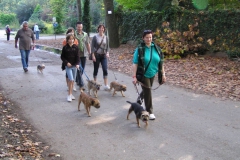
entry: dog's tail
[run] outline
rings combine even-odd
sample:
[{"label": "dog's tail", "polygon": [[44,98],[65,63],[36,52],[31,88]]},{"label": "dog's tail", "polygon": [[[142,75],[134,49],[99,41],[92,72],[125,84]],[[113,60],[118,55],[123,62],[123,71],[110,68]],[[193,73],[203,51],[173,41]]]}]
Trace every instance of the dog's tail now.
[{"label": "dog's tail", "polygon": [[132,102],[128,101],[125,102],[132,104]]}]

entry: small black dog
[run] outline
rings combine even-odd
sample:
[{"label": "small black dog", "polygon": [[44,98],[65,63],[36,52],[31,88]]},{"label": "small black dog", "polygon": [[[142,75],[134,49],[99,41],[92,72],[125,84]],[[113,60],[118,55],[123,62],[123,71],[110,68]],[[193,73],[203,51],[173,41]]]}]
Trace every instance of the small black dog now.
[{"label": "small black dog", "polygon": [[148,112],[145,110],[144,109],[141,105],[137,103],[133,103],[128,101],[125,102],[127,102],[131,104],[131,105],[128,112],[127,119],[128,120],[129,120],[129,116],[132,111],[136,112],[135,113],[138,126],[139,128],[140,126],[139,119],[140,119],[145,123],[146,123],[147,126],[148,124],[149,116],[149,112]]}]

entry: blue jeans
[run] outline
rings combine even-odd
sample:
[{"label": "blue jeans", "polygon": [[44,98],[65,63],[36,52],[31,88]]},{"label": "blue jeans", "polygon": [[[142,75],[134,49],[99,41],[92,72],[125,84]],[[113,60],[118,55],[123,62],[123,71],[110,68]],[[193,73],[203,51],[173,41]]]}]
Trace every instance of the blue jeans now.
[{"label": "blue jeans", "polygon": [[39,31],[36,31],[35,33],[36,35],[36,39],[39,39]]},{"label": "blue jeans", "polygon": [[103,73],[103,77],[104,79],[107,78],[108,74],[108,70],[107,70],[108,68],[107,63],[108,65],[107,60],[105,53],[104,55],[97,54],[95,55],[96,59],[96,62],[93,62],[94,66],[94,68],[93,77],[96,78],[98,73],[99,66],[100,62],[102,67]]},{"label": "blue jeans", "polygon": [[20,50],[21,55],[21,59],[23,68],[24,69],[28,67],[28,62],[29,58],[30,50]]},{"label": "blue jeans", "polygon": [[77,68],[75,66],[71,67],[67,67],[66,65],[66,72],[69,80],[71,81],[75,81],[76,77]]}]

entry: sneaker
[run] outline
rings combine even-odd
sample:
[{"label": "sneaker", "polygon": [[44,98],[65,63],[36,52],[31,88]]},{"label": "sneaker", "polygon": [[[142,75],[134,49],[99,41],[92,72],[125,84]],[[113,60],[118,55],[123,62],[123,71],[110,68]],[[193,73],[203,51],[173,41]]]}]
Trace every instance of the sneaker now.
[{"label": "sneaker", "polygon": [[106,90],[106,91],[110,90],[110,88],[107,84],[105,87],[104,85],[104,90]]},{"label": "sneaker", "polygon": [[71,99],[74,100],[75,100],[75,98],[71,93]]},{"label": "sneaker", "polygon": [[137,103],[139,104],[142,105],[143,101],[139,95],[136,102]]},{"label": "sneaker", "polygon": [[150,120],[155,120],[156,116],[155,118],[154,114],[150,114],[149,119]]},{"label": "sneaker", "polygon": [[68,95],[67,97],[67,101],[70,102],[72,101],[72,99],[71,95]]},{"label": "sneaker", "polygon": [[26,68],[24,68],[24,72],[28,72],[28,69]]},{"label": "sneaker", "polygon": [[73,85],[73,91],[77,92],[75,91],[77,91],[75,85]]}]

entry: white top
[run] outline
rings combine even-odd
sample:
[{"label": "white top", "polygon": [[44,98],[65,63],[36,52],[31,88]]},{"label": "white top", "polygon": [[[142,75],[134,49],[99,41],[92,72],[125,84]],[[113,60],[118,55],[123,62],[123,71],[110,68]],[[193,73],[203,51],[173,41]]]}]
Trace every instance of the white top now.
[{"label": "white top", "polygon": [[39,31],[40,31],[38,25],[34,25],[34,32]]}]

